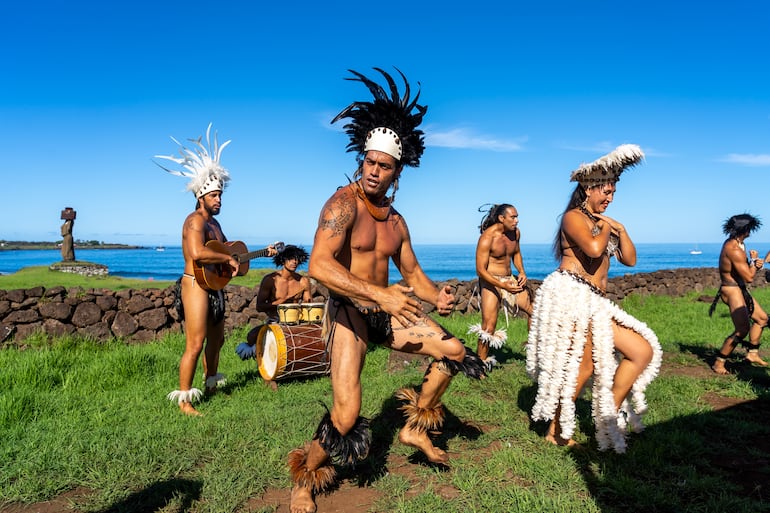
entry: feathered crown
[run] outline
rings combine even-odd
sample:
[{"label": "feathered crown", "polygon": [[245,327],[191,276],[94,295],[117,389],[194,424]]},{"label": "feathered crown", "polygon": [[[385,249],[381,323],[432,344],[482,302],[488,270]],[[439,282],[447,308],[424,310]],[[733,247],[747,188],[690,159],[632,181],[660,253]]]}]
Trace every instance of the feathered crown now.
[{"label": "feathered crown", "polygon": [[179,147],[180,157],[161,155],[156,155],[155,158],[160,158],[172,161],[182,166],[186,171],[171,170],[156,163],[161,168],[174,175],[189,178],[186,189],[193,192],[197,199],[212,191],[223,191],[230,179],[229,171],[220,164],[220,158],[223,150],[232,140],[225,141],[220,147],[215,131],[212,147],[210,135],[212,124],[210,123],[206,131],[206,147],[202,143],[202,137],[187,140],[195,144],[195,149],[189,149],[172,137],[171,138]]},{"label": "feathered crown", "polygon": [[613,183],[617,181],[624,170],[640,163],[644,159],[644,154],[639,146],[631,144],[625,144],[619,146],[614,150],[608,154],[601,157],[591,163],[585,164],[581,164],[579,168],[572,172],[570,181],[578,182],[585,188],[607,183]]},{"label": "feathered crown", "polygon": [[723,233],[731,237],[745,234],[749,234],[761,227],[761,220],[747,213],[735,215],[726,220],[723,225]]},{"label": "feathered crown", "polygon": [[295,245],[286,245],[282,251],[273,256],[273,261],[276,266],[282,266],[287,260],[294,259],[298,260],[298,266],[304,264],[308,259],[309,255],[303,248]]},{"label": "feathered crown", "polygon": [[375,100],[366,102],[362,101],[353,102],[332,120],[332,124],[344,118],[352,119],[343,127],[351,140],[346,151],[356,151],[360,156],[369,150],[382,151],[392,156],[406,166],[417,167],[424,150],[424,139],[422,130],[417,129],[428,107],[417,104],[420,94],[419,88],[414,100],[410,98],[410,86],[404,74],[396,68],[405,85],[404,95],[401,97],[394,79],[381,68],[372,68],[381,74],[387,82],[390,92],[390,97],[382,86],[357,71],[347,70],[356,76],[345,80],[360,81],[367,86]]}]

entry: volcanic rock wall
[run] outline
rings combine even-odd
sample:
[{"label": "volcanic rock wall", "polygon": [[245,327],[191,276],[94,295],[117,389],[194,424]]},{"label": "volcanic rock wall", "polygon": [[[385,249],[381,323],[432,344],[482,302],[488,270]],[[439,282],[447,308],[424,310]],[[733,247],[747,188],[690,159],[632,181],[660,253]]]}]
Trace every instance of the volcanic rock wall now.
[{"label": "volcanic rock wall", "polygon": [[[173,287],[162,289],[111,290],[55,287],[50,288],[37,287],[30,289],[0,290],[0,343],[22,343],[24,339],[37,332],[50,336],[76,335],[102,341],[115,337],[131,342],[140,342],[152,340],[168,332],[179,332],[183,326],[173,305],[174,299]],[[608,297],[618,302],[630,294],[680,296],[692,291],[713,291],[720,284],[716,268],[699,268],[657,271],[652,273],[631,274],[610,279],[607,288]],[[265,314],[256,311],[256,288],[229,285],[224,289],[227,303],[225,322],[226,332],[246,325],[255,326],[265,321]],[[456,312],[465,313],[477,312],[479,307],[477,280],[468,281],[450,280],[436,284],[452,286],[456,297]],[[314,283],[314,302],[324,302],[329,292],[322,286]],[[752,286],[763,286],[768,283],[764,273],[759,273]],[[529,283],[534,292],[542,282],[533,280]],[[432,306],[424,302],[423,307],[426,312],[434,311]]]}]

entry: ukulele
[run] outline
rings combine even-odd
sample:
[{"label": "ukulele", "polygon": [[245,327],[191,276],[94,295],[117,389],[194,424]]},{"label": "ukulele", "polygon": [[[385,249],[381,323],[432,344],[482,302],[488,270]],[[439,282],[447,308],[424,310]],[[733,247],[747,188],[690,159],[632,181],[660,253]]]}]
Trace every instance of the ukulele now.
[{"label": "ukulele", "polygon": [[[210,240],[205,245],[208,249],[233,257],[239,265],[236,275],[241,277],[249,271],[249,261],[255,258],[267,256],[269,252],[268,248],[249,252],[245,243],[238,241],[221,242],[217,240]],[[226,264],[200,264],[193,262],[194,274],[197,283],[206,290],[216,291],[224,288],[233,277],[231,266]],[[284,242],[274,242],[273,248],[280,253],[284,248]]]}]

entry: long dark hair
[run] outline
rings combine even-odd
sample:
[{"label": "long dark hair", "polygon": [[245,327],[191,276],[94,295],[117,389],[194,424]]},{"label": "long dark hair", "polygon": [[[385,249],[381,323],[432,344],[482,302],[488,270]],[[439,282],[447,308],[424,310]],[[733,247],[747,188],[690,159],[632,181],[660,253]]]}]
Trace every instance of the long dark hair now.
[{"label": "long dark hair", "polygon": [[[483,218],[479,227],[481,233],[491,226],[499,222],[498,217],[504,214],[508,208],[513,208],[513,206],[504,202],[503,204],[492,204],[488,211]],[[489,204],[479,207],[479,212],[483,212],[484,210]]]},{"label": "long dark hair", "polygon": [[562,255],[561,236],[561,219],[565,213],[572,209],[577,208],[583,204],[587,198],[586,192],[582,185],[578,184],[573,191],[568,202],[567,206],[559,217],[559,221],[552,248],[555,257],[558,262]]}]

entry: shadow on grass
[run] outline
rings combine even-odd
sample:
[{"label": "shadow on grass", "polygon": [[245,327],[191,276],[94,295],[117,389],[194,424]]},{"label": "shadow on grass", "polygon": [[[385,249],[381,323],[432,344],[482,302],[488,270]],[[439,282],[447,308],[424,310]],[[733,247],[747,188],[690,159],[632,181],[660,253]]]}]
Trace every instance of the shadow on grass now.
[{"label": "shadow on grass", "polygon": [[494,356],[499,364],[504,364],[509,363],[513,361],[519,361],[523,362],[526,361],[526,355],[521,352],[514,352],[509,345],[505,345],[501,348],[497,349],[490,349],[490,354]]},{"label": "shadow on grass", "polygon": [[199,500],[202,488],[202,482],[183,479],[173,479],[155,483],[144,489],[133,493],[121,501],[110,506],[98,513],[128,513],[164,511],[170,502],[176,498],[180,503],[173,511],[185,512],[190,511],[194,504]]},{"label": "shadow on grass", "polygon": [[[338,469],[341,478],[354,480],[358,486],[369,486],[389,473],[387,459],[397,432],[404,426],[404,415],[400,408],[404,403],[392,396],[384,401],[379,414],[370,421],[372,436],[372,444],[368,457],[353,468],[344,468]],[[431,437],[434,446],[446,451],[450,440],[456,437],[472,440],[477,439],[482,433],[480,429],[471,424],[463,422],[444,405],[445,421],[440,433]],[[441,471],[449,470],[447,466],[430,462],[421,451],[416,450],[408,458],[409,463],[436,468]]]},{"label": "shadow on grass", "polygon": [[[770,367],[763,367],[755,365],[745,360],[745,349],[741,348],[737,348],[732,354],[730,358],[726,360],[725,366],[728,371],[739,380],[751,383],[752,387],[760,394],[770,388]],[[679,351],[683,353],[689,353],[701,360],[710,369],[714,362],[718,349],[679,343]],[[721,377],[714,374],[715,378]]]},{"label": "shadow on grass", "polygon": [[[762,398],[732,405],[727,408],[679,417],[647,427],[643,433],[629,435],[627,453],[599,452],[596,446],[589,402],[580,399],[577,405],[580,432],[589,434],[589,445],[578,449],[567,449],[586,483],[593,500],[603,513],[625,513],[629,511],[681,512],[751,512],[770,511],[770,425],[767,421],[770,407],[770,397],[766,394]],[[522,389],[517,403],[526,411],[531,411],[536,391],[532,385]],[[547,428],[547,422],[530,424],[530,429],[543,436]]]}]

